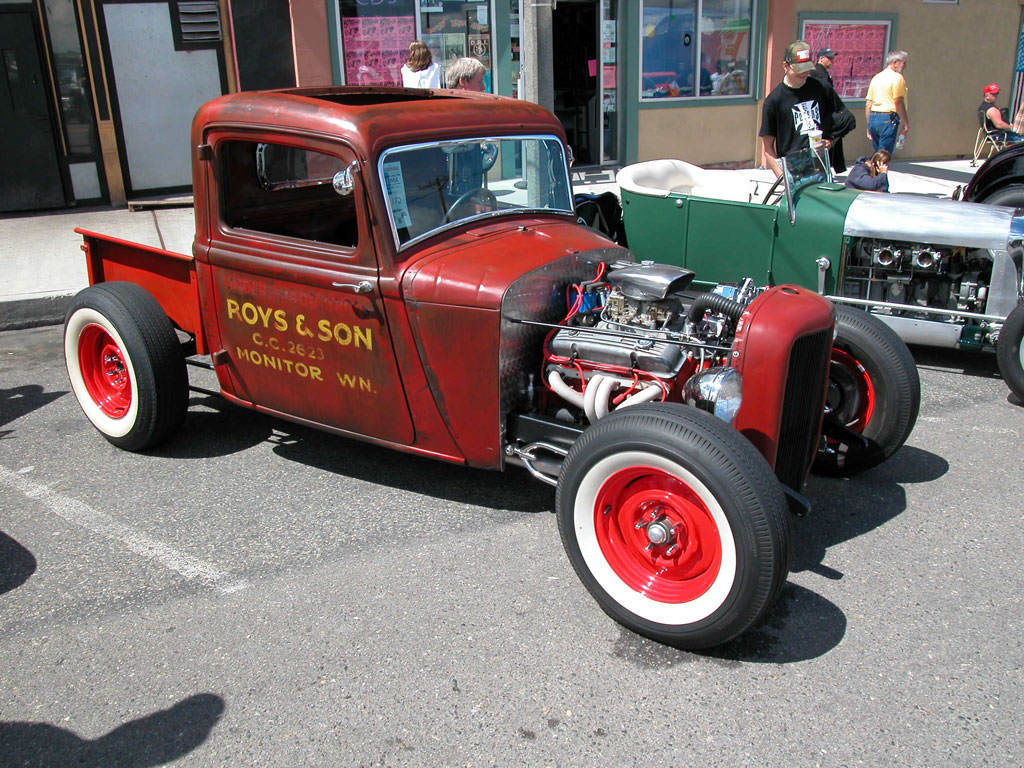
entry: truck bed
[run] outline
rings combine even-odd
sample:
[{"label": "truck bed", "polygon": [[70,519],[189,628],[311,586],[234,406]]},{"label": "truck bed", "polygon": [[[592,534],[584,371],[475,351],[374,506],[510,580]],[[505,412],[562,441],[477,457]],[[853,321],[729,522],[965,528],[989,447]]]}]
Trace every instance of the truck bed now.
[{"label": "truck bed", "polygon": [[82,229],[75,228],[84,238],[82,249],[86,255],[90,286],[101,282],[124,281],[140,285],[156,299],[177,328],[195,337],[198,352],[202,354],[206,352],[200,319],[199,300],[195,264],[192,256],[149,246]]}]

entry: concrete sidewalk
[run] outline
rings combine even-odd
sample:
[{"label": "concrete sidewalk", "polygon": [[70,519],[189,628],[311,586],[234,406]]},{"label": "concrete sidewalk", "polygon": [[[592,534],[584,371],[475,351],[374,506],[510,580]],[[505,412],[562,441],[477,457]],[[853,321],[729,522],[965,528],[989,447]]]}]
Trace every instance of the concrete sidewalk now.
[{"label": "concrete sidewalk", "polygon": [[[81,250],[82,237],[73,230],[81,228],[172,251],[190,253],[194,226],[192,208],[157,208],[144,210],[112,209],[76,210],[0,218],[0,331],[61,323],[70,297],[88,284],[84,255]],[[891,191],[948,198],[957,185],[968,183],[974,172],[969,160],[898,162],[892,164],[889,175]],[[576,192],[618,191],[613,169],[573,171],[573,185]],[[729,172],[744,189],[749,189],[751,176],[762,177],[766,172],[744,169]]]}]

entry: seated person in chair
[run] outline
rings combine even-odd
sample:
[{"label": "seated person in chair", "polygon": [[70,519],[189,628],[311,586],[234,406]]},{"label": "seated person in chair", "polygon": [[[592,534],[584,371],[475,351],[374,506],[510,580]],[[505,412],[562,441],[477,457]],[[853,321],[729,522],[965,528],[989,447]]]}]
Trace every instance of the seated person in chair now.
[{"label": "seated person in chair", "polygon": [[1024,137],[1014,132],[1012,126],[1005,120],[1001,111],[995,104],[1000,88],[994,83],[985,86],[983,90],[983,101],[978,108],[979,121],[984,127],[987,133],[996,141],[1010,144],[1024,141]]}]

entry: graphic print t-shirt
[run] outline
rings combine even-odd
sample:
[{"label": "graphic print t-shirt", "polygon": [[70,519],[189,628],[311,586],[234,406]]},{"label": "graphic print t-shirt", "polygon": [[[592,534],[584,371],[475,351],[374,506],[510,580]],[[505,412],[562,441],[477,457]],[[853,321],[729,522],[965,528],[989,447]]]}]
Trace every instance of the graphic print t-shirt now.
[{"label": "graphic print t-shirt", "polygon": [[808,146],[807,133],[812,130],[821,129],[825,138],[831,138],[832,126],[829,92],[820,81],[809,77],[801,88],[795,89],[781,82],[765,100],[762,117],[762,123],[759,136],[775,136],[777,156],[782,157],[791,152]]}]

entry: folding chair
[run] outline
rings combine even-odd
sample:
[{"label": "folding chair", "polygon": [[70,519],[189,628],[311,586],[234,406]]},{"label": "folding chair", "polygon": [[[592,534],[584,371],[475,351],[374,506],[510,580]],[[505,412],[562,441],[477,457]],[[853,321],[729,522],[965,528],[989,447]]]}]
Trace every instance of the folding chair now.
[{"label": "folding chair", "polygon": [[978,116],[980,124],[976,137],[971,165],[972,167],[976,166],[979,158],[987,145],[988,149],[986,159],[996,152],[1009,145],[1010,142],[1005,141],[1002,137],[1003,131],[996,130],[992,131],[987,130],[984,113],[979,112]]}]

